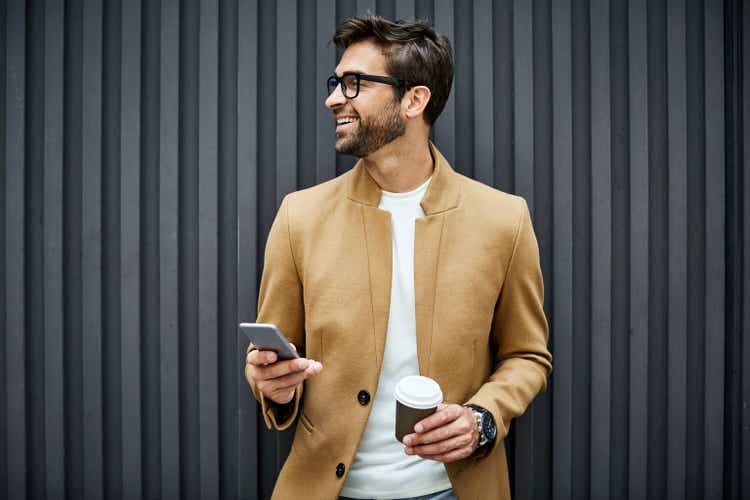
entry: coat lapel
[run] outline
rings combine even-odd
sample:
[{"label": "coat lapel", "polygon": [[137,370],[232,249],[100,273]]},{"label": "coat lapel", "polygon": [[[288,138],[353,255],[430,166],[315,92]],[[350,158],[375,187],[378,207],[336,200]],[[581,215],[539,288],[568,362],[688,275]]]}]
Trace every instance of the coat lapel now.
[{"label": "coat lapel", "polygon": [[[445,213],[457,207],[460,200],[460,178],[431,141],[429,147],[434,160],[433,177],[421,203],[425,216],[415,222],[414,261],[414,275],[417,349],[420,374],[430,376],[429,363],[432,337],[436,287],[441,241],[444,237]],[[390,306],[392,267],[392,234],[390,214],[378,208],[382,192],[360,160],[353,168],[348,181],[348,197],[362,205],[363,222],[365,230],[373,315],[372,319],[378,377],[383,357]]]}]

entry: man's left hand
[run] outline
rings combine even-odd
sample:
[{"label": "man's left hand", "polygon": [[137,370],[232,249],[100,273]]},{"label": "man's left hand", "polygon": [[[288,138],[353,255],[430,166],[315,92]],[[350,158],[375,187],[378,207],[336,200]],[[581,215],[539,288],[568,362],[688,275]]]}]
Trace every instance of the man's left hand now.
[{"label": "man's left hand", "polygon": [[415,433],[409,434],[404,437],[405,451],[406,455],[417,455],[423,458],[446,463],[457,461],[469,456],[478,448],[479,435],[475,416],[470,409],[457,404],[440,404],[436,412],[415,425]]}]

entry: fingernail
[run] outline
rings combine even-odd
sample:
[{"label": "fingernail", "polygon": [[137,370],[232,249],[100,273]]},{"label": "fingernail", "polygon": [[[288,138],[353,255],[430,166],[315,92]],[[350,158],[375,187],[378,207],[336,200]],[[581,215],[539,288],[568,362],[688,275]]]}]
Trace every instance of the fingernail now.
[{"label": "fingernail", "polygon": [[309,361],[306,359],[302,358],[297,361],[297,365],[298,369],[304,369],[308,367],[309,365]]},{"label": "fingernail", "polygon": [[405,445],[410,445],[412,444],[412,440],[410,436],[406,436],[403,441]]},{"label": "fingernail", "polygon": [[419,433],[421,433],[423,429],[423,426],[421,424],[417,424],[415,427],[415,431]]}]

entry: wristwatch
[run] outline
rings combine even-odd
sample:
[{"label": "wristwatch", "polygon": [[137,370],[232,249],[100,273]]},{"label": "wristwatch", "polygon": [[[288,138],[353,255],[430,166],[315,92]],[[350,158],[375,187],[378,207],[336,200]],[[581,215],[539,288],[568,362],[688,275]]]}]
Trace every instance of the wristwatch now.
[{"label": "wristwatch", "polygon": [[490,443],[494,442],[497,432],[493,416],[488,410],[475,405],[464,405],[472,411],[476,419],[477,425],[477,429],[479,433],[479,442],[478,447],[480,448]]}]

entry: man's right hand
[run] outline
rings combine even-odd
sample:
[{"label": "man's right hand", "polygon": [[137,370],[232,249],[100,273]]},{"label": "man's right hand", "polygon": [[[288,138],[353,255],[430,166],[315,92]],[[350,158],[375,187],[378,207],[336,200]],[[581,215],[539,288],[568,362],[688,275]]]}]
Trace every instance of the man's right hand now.
[{"label": "man's right hand", "polygon": [[323,367],[321,363],[312,359],[300,358],[283,361],[277,360],[277,354],[273,351],[256,349],[247,354],[246,365],[257,388],[265,397],[279,404],[285,404],[291,401],[294,396],[296,387],[306,379],[314,376],[320,373]]}]

